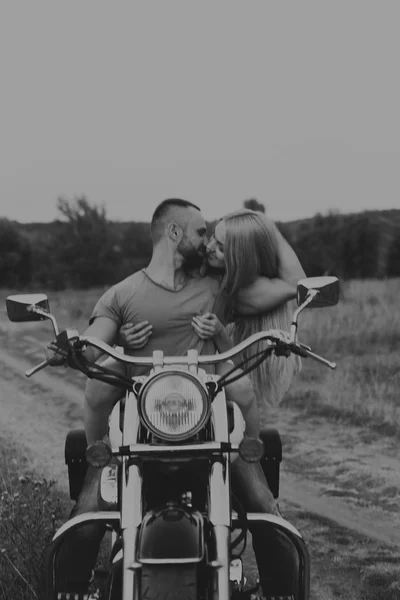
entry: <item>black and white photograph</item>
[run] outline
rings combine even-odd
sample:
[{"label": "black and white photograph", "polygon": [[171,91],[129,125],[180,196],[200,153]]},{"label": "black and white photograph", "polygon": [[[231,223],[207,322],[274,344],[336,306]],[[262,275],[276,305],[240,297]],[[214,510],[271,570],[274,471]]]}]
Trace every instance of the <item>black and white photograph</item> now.
[{"label": "black and white photograph", "polygon": [[240,0],[23,1],[0,4],[0,600],[400,600],[400,4],[392,0],[303,1]]}]

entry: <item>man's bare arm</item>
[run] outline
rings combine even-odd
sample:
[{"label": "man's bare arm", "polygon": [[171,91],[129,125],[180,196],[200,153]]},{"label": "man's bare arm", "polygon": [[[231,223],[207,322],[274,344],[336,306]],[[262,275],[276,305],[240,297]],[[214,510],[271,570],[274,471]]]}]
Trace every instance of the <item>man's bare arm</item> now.
[{"label": "man's bare arm", "polygon": [[[111,319],[107,317],[97,317],[94,321],[85,331],[83,335],[94,337],[112,346],[116,341],[118,330],[118,325]],[[94,362],[102,355],[101,351],[93,347],[87,347],[84,353],[87,359]]]}]

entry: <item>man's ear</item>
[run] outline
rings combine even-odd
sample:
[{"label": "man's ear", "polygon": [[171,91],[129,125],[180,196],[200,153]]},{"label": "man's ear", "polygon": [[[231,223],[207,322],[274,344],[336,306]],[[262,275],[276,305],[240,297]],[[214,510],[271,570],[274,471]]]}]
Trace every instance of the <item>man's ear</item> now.
[{"label": "man's ear", "polygon": [[182,229],[177,223],[173,222],[172,222],[168,224],[167,229],[167,233],[169,238],[171,239],[175,242],[179,242],[181,240],[182,236]]}]

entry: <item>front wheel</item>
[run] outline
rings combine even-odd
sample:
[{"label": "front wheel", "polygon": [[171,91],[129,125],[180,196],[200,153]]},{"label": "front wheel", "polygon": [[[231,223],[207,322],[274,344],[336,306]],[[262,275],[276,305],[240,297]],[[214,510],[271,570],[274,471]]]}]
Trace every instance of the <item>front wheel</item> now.
[{"label": "front wheel", "polygon": [[148,565],[144,564],[142,568],[141,577],[141,585],[140,600],[198,600],[198,569],[196,564],[179,565],[173,564],[164,565],[160,564],[156,565]]},{"label": "front wheel", "polygon": [[[140,600],[198,600],[198,570],[196,564],[180,565],[172,564],[164,565],[160,564],[156,565],[148,565],[144,564],[141,570],[140,596]],[[122,559],[113,565],[103,596],[104,600],[120,600],[122,596]]]}]

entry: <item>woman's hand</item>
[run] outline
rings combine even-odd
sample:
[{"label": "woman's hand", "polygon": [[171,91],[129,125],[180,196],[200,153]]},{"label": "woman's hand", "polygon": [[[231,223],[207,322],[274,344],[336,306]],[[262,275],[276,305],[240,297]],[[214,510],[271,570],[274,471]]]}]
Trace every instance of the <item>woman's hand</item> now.
[{"label": "woman's hand", "polygon": [[126,323],[120,328],[118,336],[118,345],[122,346],[125,349],[141,349],[146,345],[152,333],[152,326],[147,320],[134,325],[131,323]]},{"label": "woman's hand", "polygon": [[202,315],[193,316],[192,325],[198,336],[202,339],[208,339],[216,337],[224,331],[224,327],[216,315],[208,312]]}]

